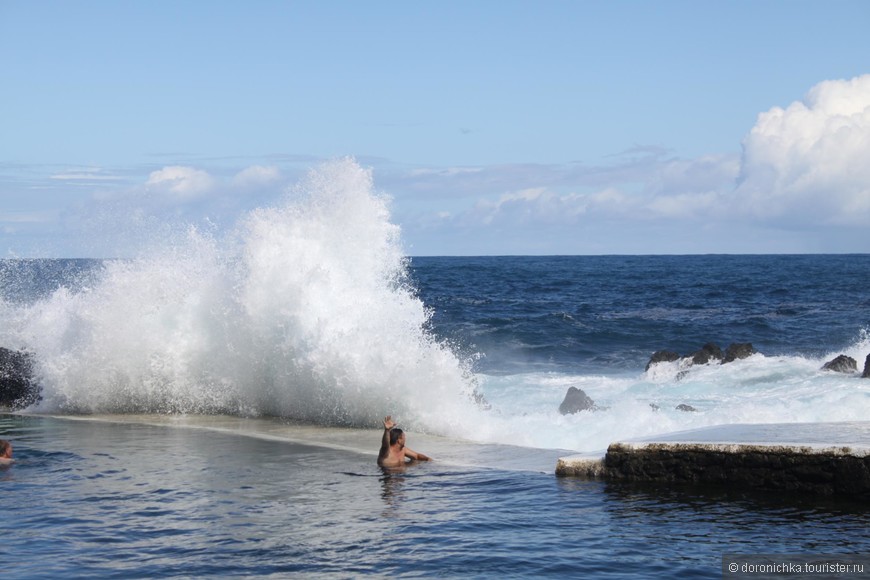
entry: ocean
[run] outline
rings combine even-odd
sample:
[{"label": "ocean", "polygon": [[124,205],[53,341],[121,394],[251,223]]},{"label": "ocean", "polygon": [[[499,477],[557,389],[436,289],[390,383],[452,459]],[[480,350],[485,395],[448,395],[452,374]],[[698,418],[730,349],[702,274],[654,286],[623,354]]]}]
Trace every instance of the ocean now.
[{"label": "ocean", "polygon": [[[0,467],[4,577],[354,577],[363,576],[689,578],[722,578],[722,554],[870,554],[870,510],[859,501],[723,489],[560,479],[553,474],[556,457],[573,453],[602,453],[609,443],[717,425],[866,421],[870,411],[870,380],[860,378],[870,345],[870,255],[408,257],[386,199],[356,165],[324,169],[292,195],[243,216],[228,235],[189,226],[149,242],[135,257],[115,260],[6,259],[0,262],[0,347],[30,352],[42,399],[26,409],[0,414],[0,435],[14,444],[15,463]],[[435,458],[397,473],[385,473],[375,465],[382,418],[390,413],[407,432],[409,446]],[[666,349],[690,356],[706,344],[752,343],[757,354],[733,362],[689,365],[686,359],[646,366],[653,352]],[[596,408],[564,416],[558,409],[570,386],[583,389]],[[857,370],[846,374],[821,369],[840,353],[857,360]]]}]

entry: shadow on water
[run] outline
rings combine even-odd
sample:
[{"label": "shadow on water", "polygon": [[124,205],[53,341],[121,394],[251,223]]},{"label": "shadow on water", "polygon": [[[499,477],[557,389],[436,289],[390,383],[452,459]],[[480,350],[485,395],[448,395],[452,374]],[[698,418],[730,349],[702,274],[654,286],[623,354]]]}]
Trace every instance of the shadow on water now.
[{"label": "shadow on water", "polygon": [[383,467],[379,466],[370,473],[350,472],[347,471],[339,472],[340,475],[353,478],[377,478],[381,487],[381,491],[380,495],[387,509],[382,515],[389,517],[391,513],[403,503],[406,498],[405,488],[408,478],[416,476],[408,473],[408,466],[396,467]]},{"label": "shadow on water", "polygon": [[[602,489],[612,501],[649,503],[650,509],[662,509],[669,510],[678,507],[695,510],[718,508],[736,511],[743,510],[761,513],[796,514],[816,513],[832,515],[859,515],[870,519],[870,505],[860,499],[841,496],[823,496],[804,493],[790,493],[734,488],[714,485],[664,484],[635,482],[605,482]],[[559,482],[567,489],[576,484],[560,477]]]},{"label": "shadow on water", "polygon": [[[690,547],[694,552],[707,551],[711,555],[742,550],[757,553],[867,553],[870,549],[870,539],[866,532],[870,522],[870,506],[865,502],[850,498],[731,489],[718,486],[699,486],[612,482],[586,482],[559,478],[558,485],[566,493],[600,493],[604,512],[624,537],[629,538],[634,534],[646,535],[651,547],[666,550],[675,545]],[[649,535],[649,529],[657,529],[657,534]]]},{"label": "shadow on water", "polygon": [[384,509],[383,513],[384,517],[388,517],[397,512],[401,504],[405,502],[406,498],[405,487],[406,479],[405,468],[388,468],[380,467],[382,474],[379,480],[381,484],[381,496],[384,502]]}]

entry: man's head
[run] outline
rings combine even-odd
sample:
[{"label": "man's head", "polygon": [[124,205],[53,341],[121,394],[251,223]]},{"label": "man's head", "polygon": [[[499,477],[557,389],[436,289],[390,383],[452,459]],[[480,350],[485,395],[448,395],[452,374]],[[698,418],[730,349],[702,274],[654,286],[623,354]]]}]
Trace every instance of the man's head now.
[{"label": "man's head", "polygon": [[12,458],[12,444],[5,440],[0,440],[0,458]]},{"label": "man's head", "polygon": [[405,439],[404,432],[399,428],[394,428],[390,430],[390,445],[392,446],[398,443],[404,448]]}]

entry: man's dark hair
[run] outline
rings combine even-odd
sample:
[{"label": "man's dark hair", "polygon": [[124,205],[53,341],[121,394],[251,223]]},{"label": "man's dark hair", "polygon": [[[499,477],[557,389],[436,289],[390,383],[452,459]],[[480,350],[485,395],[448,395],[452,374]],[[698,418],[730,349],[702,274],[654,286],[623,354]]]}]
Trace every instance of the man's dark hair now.
[{"label": "man's dark hair", "polygon": [[402,429],[398,428],[394,428],[390,430],[390,445],[395,445],[400,437],[403,433]]}]

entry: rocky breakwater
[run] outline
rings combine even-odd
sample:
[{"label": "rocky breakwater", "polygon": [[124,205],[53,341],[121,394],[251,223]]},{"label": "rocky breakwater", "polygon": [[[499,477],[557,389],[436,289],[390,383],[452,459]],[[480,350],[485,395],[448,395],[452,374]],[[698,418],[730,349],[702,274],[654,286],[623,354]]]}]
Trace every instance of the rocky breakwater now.
[{"label": "rocky breakwater", "polygon": [[603,459],[583,459],[561,458],[557,464],[556,475],[592,479],[694,484],[717,484],[757,489],[808,493],[822,495],[856,495],[870,498],[870,450],[845,447],[816,448],[812,447],[750,444],[701,443],[615,443],[610,445]]},{"label": "rocky breakwater", "polygon": [[39,389],[33,378],[33,364],[31,355],[25,352],[12,350],[0,347],[0,409],[7,409],[14,410],[26,407],[39,400]]}]

